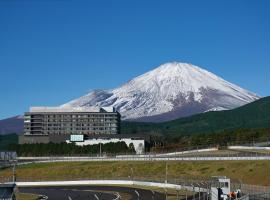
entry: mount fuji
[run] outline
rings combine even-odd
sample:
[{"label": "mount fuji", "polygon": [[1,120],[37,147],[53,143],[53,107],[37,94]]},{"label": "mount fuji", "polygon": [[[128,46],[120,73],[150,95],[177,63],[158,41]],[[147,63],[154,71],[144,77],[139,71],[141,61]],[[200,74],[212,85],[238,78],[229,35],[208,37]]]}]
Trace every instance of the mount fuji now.
[{"label": "mount fuji", "polygon": [[95,90],[79,98],[60,106],[65,107],[114,106],[121,114],[123,120],[139,121],[158,122],[167,121],[204,112],[224,110],[232,109],[254,101],[261,97],[221,78],[212,73],[192,64],[174,62],[164,64],[146,73],[135,78],[118,88],[106,90]]}]

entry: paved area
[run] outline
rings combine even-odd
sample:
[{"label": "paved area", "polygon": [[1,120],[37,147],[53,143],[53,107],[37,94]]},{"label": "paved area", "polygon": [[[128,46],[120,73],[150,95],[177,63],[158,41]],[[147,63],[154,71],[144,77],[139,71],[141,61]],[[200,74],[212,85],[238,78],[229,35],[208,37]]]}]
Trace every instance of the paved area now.
[{"label": "paved area", "polygon": [[19,188],[19,191],[25,193],[29,193],[43,195],[47,196],[49,200],[57,200],[61,199],[65,200],[109,200],[118,199],[119,195],[122,200],[121,195],[125,195],[131,197],[130,199],[138,199],[138,195],[140,200],[149,200],[153,199],[158,200],[165,200],[165,194],[154,192],[154,193],[150,190],[139,189],[133,188],[124,187],[104,186],[86,186],[62,187],[43,187],[23,188]]}]

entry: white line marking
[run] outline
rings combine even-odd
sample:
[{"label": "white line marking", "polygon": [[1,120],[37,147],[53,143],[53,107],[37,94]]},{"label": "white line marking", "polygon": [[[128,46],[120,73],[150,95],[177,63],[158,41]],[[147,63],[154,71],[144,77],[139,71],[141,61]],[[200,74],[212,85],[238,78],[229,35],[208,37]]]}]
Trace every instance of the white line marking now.
[{"label": "white line marking", "polygon": [[120,194],[117,192],[116,193],[115,192],[116,198],[112,200],[120,200],[121,198]]},{"label": "white line marking", "polygon": [[139,200],[140,195],[138,191],[136,189],[135,192]]},{"label": "white line marking", "polygon": [[96,193],[95,195],[94,193],[94,197],[98,200],[99,200],[99,198]]}]

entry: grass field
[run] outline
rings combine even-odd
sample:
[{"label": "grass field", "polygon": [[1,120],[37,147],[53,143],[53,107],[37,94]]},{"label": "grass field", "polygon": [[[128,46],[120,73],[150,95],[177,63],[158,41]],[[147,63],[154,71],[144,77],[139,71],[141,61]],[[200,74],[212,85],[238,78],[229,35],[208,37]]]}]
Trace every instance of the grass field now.
[{"label": "grass field", "polygon": [[17,200],[37,200],[38,199],[38,195],[30,194],[21,193],[17,193],[16,196]]},{"label": "grass field", "polygon": [[[18,181],[56,180],[67,180],[90,179],[107,179],[128,178],[154,180],[164,181],[165,177],[165,170],[166,162],[128,162],[124,161],[122,162],[72,162],[32,164],[18,166],[16,172]],[[170,161],[168,164],[168,179],[178,179],[185,178],[202,179],[209,178],[212,176],[224,175],[229,177],[234,180],[240,180],[245,183],[250,184],[265,185],[270,186],[270,161],[201,161],[195,162],[189,161],[182,162]],[[5,169],[0,171],[0,177],[11,177],[12,171],[11,169]]]}]

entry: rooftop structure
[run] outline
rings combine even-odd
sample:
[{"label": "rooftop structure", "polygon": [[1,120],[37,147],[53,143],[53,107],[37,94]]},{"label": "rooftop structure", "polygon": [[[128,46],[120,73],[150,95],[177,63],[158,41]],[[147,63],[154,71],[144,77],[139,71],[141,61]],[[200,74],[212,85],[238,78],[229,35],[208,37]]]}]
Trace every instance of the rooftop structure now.
[{"label": "rooftop structure", "polygon": [[116,112],[115,108],[113,107],[96,107],[92,106],[94,107],[30,107],[29,112],[35,113],[38,112],[48,113],[53,112],[60,113],[58,112],[63,113],[70,112]]}]

